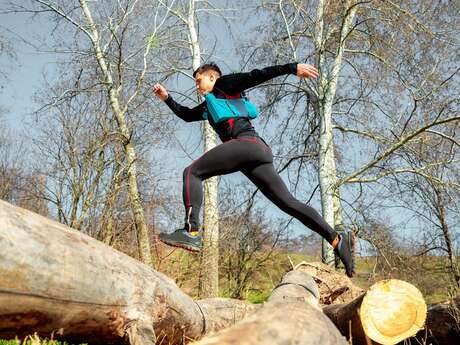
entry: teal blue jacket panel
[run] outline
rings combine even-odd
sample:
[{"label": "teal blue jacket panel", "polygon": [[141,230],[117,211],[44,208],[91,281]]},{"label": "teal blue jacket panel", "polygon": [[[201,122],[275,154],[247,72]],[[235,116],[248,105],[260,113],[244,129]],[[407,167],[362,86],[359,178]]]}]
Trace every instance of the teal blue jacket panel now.
[{"label": "teal blue jacket panel", "polygon": [[218,123],[225,121],[232,118],[238,118],[245,117],[250,119],[254,119],[258,116],[258,112],[256,106],[252,103],[245,97],[235,98],[217,98],[214,93],[210,92],[205,97],[207,107],[207,111],[203,112],[203,118],[208,119],[209,114],[212,116],[213,122]]}]

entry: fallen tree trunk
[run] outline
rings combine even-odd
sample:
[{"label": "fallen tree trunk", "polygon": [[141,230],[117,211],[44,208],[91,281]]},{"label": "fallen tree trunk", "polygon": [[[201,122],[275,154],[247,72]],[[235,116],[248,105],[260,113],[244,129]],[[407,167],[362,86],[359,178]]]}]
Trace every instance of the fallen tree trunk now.
[{"label": "fallen tree trunk", "polygon": [[426,323],[426,329],[420,331],[416,336],[418,341],[413,343],[440,345],[447,344],[460,344],[460,297],[455,298],[440,303],[429,305]]},{"label": "fallen tree trunk", "polygon": [[0,201],[0,338],[23,337],[35,332],[44,337],[54,334],[54,338],[61,337],[72,342],[88,342],[92,344],[117,344],[126,342],[145,345],[158,343],[169,344],[182,343],[184,339],[198,339],[207,331],[211,332],[232,325],[256,308],[240,301],[227,301],[220,299],[204,300],[197,303],[179,289],[173,280],[128,256],[86,235],[31,212]]},{"label": "fallen tree trunk", "polygon": [[[202,340],[197,344],[281,344],[286,343],[319,344],[347,344],[332,322],[322,313],[318,299],[320,291],[311,276],[299,269],[288,273],[274,290],[268,302],[261,308],[239,301],[224,299],[209,299],[195,302],[180,290],[170,278],[84,234],[33,213],[0,201],[0,307],[0,338],[23,337],[35,332],[44,337],[61,337],[72,342],[88,342],[92,344],[118,344],[126,342],[138,345],[183,343],[234,325],[227,330]],[[349,335],[350,320],[359,313],[367,316],[368,324],[359,321],[366,332],[383,329],[376,321],[383,318],[397,320],[384,329],[385,336],[390,336],[400,328],[400,321],[406,319],[419,326],[422,312],[400,299],[400,304],[385,304],[385,309],[380,307],[393,285],[386,282],[375,303],[363,303],[372,293],[373,288],[366,294],[346,304],[331,306],[323,309],[345,335]],[[355,291],[351,288],[334,289],[331,282],[325,284],[325,278],[320,283],[334,294],[328,300],[337,301],[338,292]],[[352,330],[353,344],[359,344],[357,333]],[[363,312],[365,304],[371,306],[367,312]],[[246,320],[235,325],[241,318]],[[417,310],[413,314],[407,310]]]},{"label": "fallen tree trunk", "polygon": [[282,282],[272,293],[267,303],[255,313],[234,326],[202,339],[194,345],[245,345],[268,344],[272,345],[291,344],[315,345],[319,344],[326,345],[348,345],[345,339],[333,324],[322,312],[318,302],[319,292],[311,276],[304,272],[292,271],[285,275]]},{"label": "fallen tree trunk", "polygon": [[395,344],[416,334],[423,326],[425,321],[427,308],[422,295],[413,285],[399,280],[391,279],[377,282],[365,293],[348,303],[329,305],[323,308],[324,313],[331,319],[343,335],[355,345],[369,345],[374,341],[379,344]]},{"label": "fallen tree trunk", "polygon": [[364,291],[363,289],[353,284],[350,278],[343,274],[337,271],[332,267],[319,262],[305,262],[303,261],[296,265],[294,269],[305,272],[312,276],[318,287],[320,295],[320,305],[326,305],[350,302],[361,295]]}]

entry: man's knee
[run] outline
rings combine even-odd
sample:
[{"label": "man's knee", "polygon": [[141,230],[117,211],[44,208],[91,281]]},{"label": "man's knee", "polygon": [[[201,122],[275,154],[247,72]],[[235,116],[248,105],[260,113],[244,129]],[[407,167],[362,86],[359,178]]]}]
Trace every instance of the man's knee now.
[{"label": "man's knee", "polygon": [[183,180],[190,179],[191,176],[197,177],[197,178],[201,179],[200,174],[198,174],[197,170],[194,166],[194,164],[192,164],[188,166],[183,170]]},{"label": "man's knee", "polygon": [[192,166],[190,165],[191,166],[187,166],[183,171],[183,178],[184,180],[188,177],[191,172],[190,169],[191,171]]}]

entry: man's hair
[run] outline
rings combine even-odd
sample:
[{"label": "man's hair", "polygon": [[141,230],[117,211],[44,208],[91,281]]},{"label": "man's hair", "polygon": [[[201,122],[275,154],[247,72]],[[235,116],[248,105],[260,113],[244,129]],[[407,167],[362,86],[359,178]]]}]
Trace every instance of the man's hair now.
[{"label": "man's hair", "polygon": [[210,71],[214,71],[218,73],[219,74],[219,78],[222,74],[220,68],[214,62],[210,62],[210,63],[205,64],[196,69],[193,73],[193,74],[194,79],[197,73],[201,74]]}]

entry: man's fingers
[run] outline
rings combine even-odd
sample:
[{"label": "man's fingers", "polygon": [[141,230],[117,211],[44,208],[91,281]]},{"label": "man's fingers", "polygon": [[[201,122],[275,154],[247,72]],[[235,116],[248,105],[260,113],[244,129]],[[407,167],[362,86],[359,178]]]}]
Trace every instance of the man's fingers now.
[{"label": "man's fingers", "polygon": [[298,67],[298,71],[297,75],[300,77],[312,78],[316,78],[320,75],[319,74],[318,70],[314,66],[307,64],[298,64],[297,69]]},{"label": "man's fingers", "polygon": [[310,76],[315,77],[315,78],[319,76],[319,74],[317,70],[315,69],[311,69],[313,70],[309,70],[309,72]]},{"label": "man's fingers", "polygon": [[312,66],[309,67],[309,72],[313,75],[318,76],[319,74],[318,70],[316,68]]},{"label": "man's fingers", "polygon": [[309,65],[306,68],[306,72],[308,75],[309,76],[315,77],[319,76],[318,70],[314,67]]},{"label": "man's fingers", "polygon": [[156,93],[160,93],[162,92],[162,88],[160,84],[155,84],[153,87],[153,91]]},{"label": "man's fingers", "polygon": [[157,83],[152,86],[152,90],[155,95],[159,98],[164,101],[165,100],[168,98],[168,94],[166,90],[161,84]]}]

